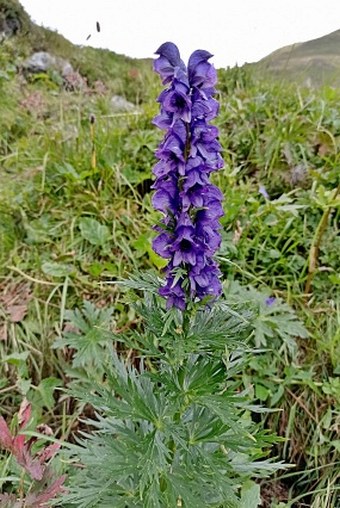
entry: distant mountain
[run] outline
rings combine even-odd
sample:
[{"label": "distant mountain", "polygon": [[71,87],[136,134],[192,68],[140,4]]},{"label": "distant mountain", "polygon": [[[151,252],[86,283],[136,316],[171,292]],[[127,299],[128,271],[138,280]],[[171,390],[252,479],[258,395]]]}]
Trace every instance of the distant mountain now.
[{"label": "distant mountain", "polygon": [[295,80],[301,83],[315,85],[327,84],[336,86],[340,86],[340,29],[327,35],[306,42],[298,43],[280,48],[267,56],[254,65],[255,67],[263,73],[289,80]]}]

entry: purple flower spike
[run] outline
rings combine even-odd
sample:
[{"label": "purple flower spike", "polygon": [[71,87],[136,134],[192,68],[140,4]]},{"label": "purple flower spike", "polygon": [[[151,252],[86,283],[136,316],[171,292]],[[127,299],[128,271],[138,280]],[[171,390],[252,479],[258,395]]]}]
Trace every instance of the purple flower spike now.
[{"label": "purple flower spike", "polygon": [[168,88],[162,91],[158,99],[161,113],[154,118],[154,125],[166,131],[164,138],[156,152],[156,156],[159,160],[153,171],[155,177],[153,203],[154,208],[164,214],[160,225],[155,227],[158,234],[152,243],[155,252],[169,261],[165,269],[166,282],[159,292],[167,301],[167,308],[176,307],[184,311],[189,300],[215,299],[221,294],[220,271],[213,257],[221,243],[219,218],[223,215],[221,191],[209,181],[210,174],[223,167],[220,144],[218,140],[218,128],[207,123],[218,115],[218,103],[214,98],[216,79],[216,72],[212,64],[208,62],[212,55],[204,50],[195,51],[190,57],[187,69],[181,58],[177,46],[170,42],[165,42],[155,53],[160,56],[154,61],[154,68]]}]

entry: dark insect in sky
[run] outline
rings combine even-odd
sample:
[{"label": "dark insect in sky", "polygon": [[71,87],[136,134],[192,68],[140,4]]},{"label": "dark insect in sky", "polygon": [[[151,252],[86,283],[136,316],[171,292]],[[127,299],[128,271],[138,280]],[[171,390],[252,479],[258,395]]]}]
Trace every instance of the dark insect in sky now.
[{"label": "dark insect in sky", "polygon": [[[100,24],[97,20],[96,23],[96,28],[97,32],[100,32],[101,30]],[[90,38],[91,38],[92,34],[89,34],[86,39],[87,42]]]}]

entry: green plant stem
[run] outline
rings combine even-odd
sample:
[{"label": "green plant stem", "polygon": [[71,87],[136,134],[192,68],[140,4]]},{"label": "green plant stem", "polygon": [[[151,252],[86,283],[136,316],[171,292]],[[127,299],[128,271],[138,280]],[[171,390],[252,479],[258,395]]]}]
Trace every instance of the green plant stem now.
[{"label": "green plant stem", "polygon": [[190,318],[189,311],[186,309],[187,310],[183,311],[183,327],[182,325],[183,331],[183,335],[184,339],[186,339],[189,331],[190,325]]},{"label": "green plant stem", "polygon": [[[316,269],[318,260],[318,257],[322,239],[328,223],[328,220],[332,207],[328,206],[325,210],[315,232],[312,244],[310,249],[308,274],[306,283],[305,288],[305,295],[310,295],[312,287],[312,283]],[[336,198],[340,191],[340,183],[332,196],[332,200]]]}]

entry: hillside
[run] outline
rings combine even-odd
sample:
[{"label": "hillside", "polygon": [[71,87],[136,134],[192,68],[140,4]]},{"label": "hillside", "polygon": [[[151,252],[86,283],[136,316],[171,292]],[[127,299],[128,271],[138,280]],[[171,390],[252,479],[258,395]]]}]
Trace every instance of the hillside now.
[{"label": "hillside", "polygon": [[304,84],[323,85],[321,84],[336,85],[340,85],[340,30],[336,31],[316,39],[283,47],[270,54],[258,62],[255,67],[262,72],[266,71],[267,75],[285,77],[290,80],[292,79]]},{"label": "hillside", "polygon": [[70,63],[75,71],[82,76],[91,88],[95,82],[100,81],[114,93],[118,94],[135,103],[142,102],[145,98],[141,90],[148,90],[148,86],[140,87],[141,82],[146,83],[153,78],[151,70],[151,60],[135,59],[107,50],[74,45],[59,33],[37,25],[32,21],[21,5],[18,0],[0,0],[0,65],[3,61],[2,71],[6,62],[10,62],[20,69],[22,63],[31,55],[37,52],[47,52],[57,58],[63,59]]}]

